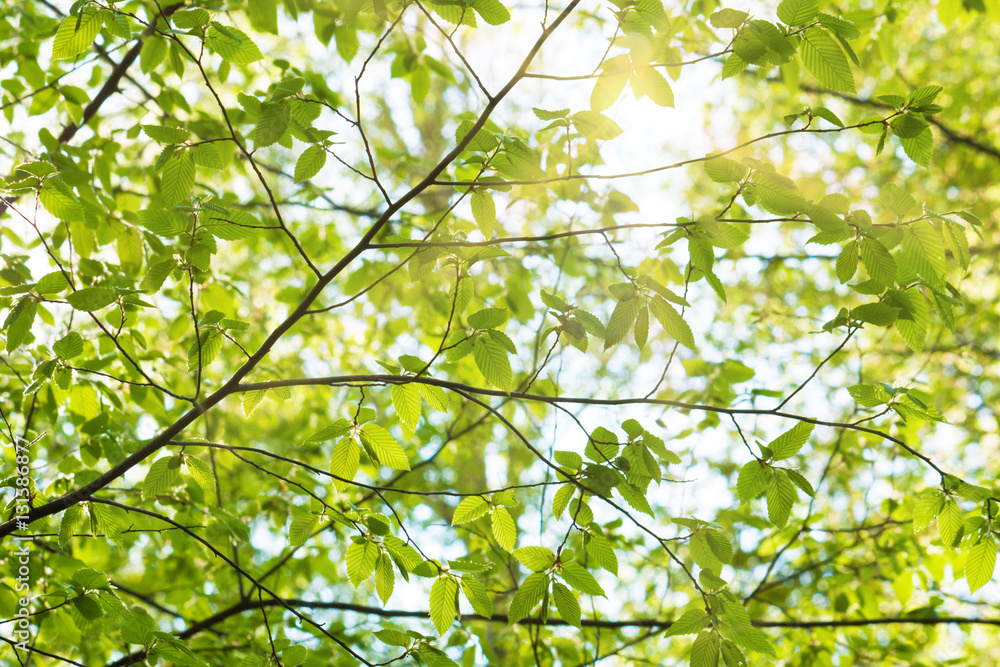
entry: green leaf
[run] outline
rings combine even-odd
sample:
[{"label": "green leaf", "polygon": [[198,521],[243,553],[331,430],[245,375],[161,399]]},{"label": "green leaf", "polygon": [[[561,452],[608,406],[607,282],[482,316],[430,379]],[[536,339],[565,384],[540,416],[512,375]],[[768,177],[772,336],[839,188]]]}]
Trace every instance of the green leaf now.
[{"label": "green leaf", "polygon": [[704,162],[704,168],[707,175],[715,182],[733,182],[741,180],[746,176],[748,169],[740,163],[725,157],[715,157]]},{"label": "green leaf", "polygon": [[780,20],[787,25],[792,26],[803,26],[811,22],[817,16],[819,9],[819,0],[782,0],[777,9],[777,15]]},{"label": "green leaf", "polygon": [[461,580],[462,589],[467,599],[472,606],[475,612],[487,618],[491,618],[492,616],[494,605],[488,594],[484,585],[476,577],[471,574],[463,574]]},{"label": "green leaf", "polygon": [[[286,100],[277,102],[262,102],[261,107],[261,112],[254,130],[253,136],[255,149],[272,145],[280,141],[291,121],[290,108]],[[300,182],[298,175],[298,163],[296,169],[296,182]]]},{"label": "green leaf", "polygon": [[458,525],[476,520],[489,512],[491,507],[487,501],[478,496],[469,496],[462,499],[456,509],[452,519],[452,525]]},{"label": "green leaf", "polygon": [[347,550],[346,557],[347,570],[350,581],[355,588],[359,587],[361,583],[368,579],[375,570],[376,561],[380,551],[377,545],[372,541],[365,539],[358,542],[352,541]]},{"label": "green leaf", "polygon": [[666,637],[678,636],[692,634],[698,634],[705,626],[709,619],[708,615],[703,608],[686,610],[679,619],[672,622],[664,635]]},{"label": "green leaf", "polygon": [[391,399],[398,418],[412,431],[416,429],[421,415],[421,396],[417,385],[410,383],[405,384],[393,384],[391,391]]},{"label": "green leaf", "polygon": [[959,536],[959,532],[963,526],[963,513],[957,502],[951,498],[947,498],[937,517],[938,531],[942,541],[947,546],[952,546]]},{"label": "green leaf", "polygon": [[114,289],[99,287],[81,288],[67,296],[67,301],[74,309],[83,311],[92,312],[102,309],[114,303],[116,299],[116,295]]},{"label": "green leaf", "polygon": [[210,50],[216,53],[227,62],[238,65],[246,65],[263,59],[263,55],[251,39],[243,32],[235,28],[223,25],[217,22],[213,21],[208,31],[205,44]]},{"label": "green leaf", "polygon": [[833,16],[820,12],[816,18],[820,23],[840,37],[845,39],[852,40],[860,38],[861,33],[855,24],[840,17]]},{"label": "green leaf", "polygon": [[393,591],[395,576],[391,559],[386,553],[380,553],[377,559],[375,569],[375,584],[377,593],[384,605],[389,599]]},{"label": "green leaf", "polygon": [[320,442],[324,442],[338,439],[345,435],[350,429],[350,425],[346,419],[339,419],[323,428],[305,439],[305,443]]},{"label": "green leaf", "polygon": [[593,111],[600,112],[605,110],[612,106],[621,94],[629,80],[628,71],[619,73],[613,68],[609,68],[607,62],[601,76],[597,79],[590,98],[590,106]]},{"label": "green leaf", "polygon": [[793,505],[797,497],[795,487],[789,479],[783,470],[776,470],[767,488],[766,494],[769,520],[777,527],[782,528],[786,525]]},{"label": "green leaf", "polygon": [[508,312],[506,308],[486,308],[468,316],[467,321],[470,326],[478,330],[499,328],[507,322],[509,317]]},{"label": "green leaf", "polygon": [[167,494],[174,488],[181,485],[180,467],[181,463],[180,458],[171,456],[158,459],[152,463],[145,477],[142,488],[142,499],[147,500],[162,494]]},{"label": "green leaf", "polygon": [[600,140],[608,140],[613,139],[622,133],[622,129],[612,120],[598,111],[586,110],[575,113],[570,117],[574,126],[581,134],[589,139]]},{"label": "green leaf", "polygon": [[945,272],[945,249],[941,234],[938,228],[925,221],[916,221],[907,227],[903,235],[903,250],[915,270],[930,284],[943,286],[943,280]]},{"label": "green leaf", "polygon": [[945,497],[943,493],[938,489],[926,489],[920,495],[914,506],[912,527],[914,534],[918,533],[928,526],[933,519],[937,517],[944,505]]},{"label": "green leaf", "polygon": [[883,244],[878,239],[864,238],[861,241],[861,258],[866,270],[871,278],[886,286],[892,286],[896,280],[897,270],[896,263],[892,256]]},{"label": "green leaf", "polygon": [[839,280],[842,284],[846,284],[854,275],[857,269],[859,249],[857,241],[852,241],[845,245],[842,251],[836,261],[836,272]]},{"label": "green leaf", "polygon": [[319,524],[319,520],[316,515],[309,513],[293,513],[288,536],[290,544],[294,546],[301,546],[312,536]]},{"label": "green leaf", "polygon": [[478,336],[473,345],[473,354],[476,364],[486,381],[493,386],[503,391],[509,391],[512,383],[512,372],[506,349],[501,344],[491,337],[485,336]]},{"label": "green leaf", "polygon": [[692,647],[690,662],[690,667],[717,667],[720,655],[719,638],[715,633],[706,630],[699,633]]},{"label": "green leaf", "polygon": [[839,43],[824,30],[817,27],[811,27],[802,32],[802,41],[799,51],[803,65],[824,84],[837,91],[852,94],[856,92],[854,79],[848,59]]},{"label": "green leaf", "polygon": [[542,599],[549,586],[549,575],[542,573],[533,573],[524,579],[511,601],[508,612],[509,624],[514,624],[529,616],[532,610]]},{"label": "green leaf", "polygon": [[802,475],[797,471],[793,469],[784,469],[785,472],[790,480],[801,490],[811,497],[815,497],[815,491],[810,482]]},{"label": "green leaf", "polygon": [[6,351],[10,353],[17,349],[26,339],[30,332],[37,312],[37,302],[31,298],[24,298],[19,300],[9,313],[4,323],[7,337],[6,344]]},{"label": "green leaf", "polygon": [[190,132],[181,128],[159,126],[155,125],[142,125],[141,127],[147,136],[161,144],[179,144],[185,142],[190,136]]},{"label": "green leaf", "polygon": [[182,10],[175,13],[172,18],[175,27],[184,30],[206,26],[210,22],[211,16],[209,12],[202,8]]},{"label": "green leaf", "polygon": [[82,518],[82,505],[73,505],[66,509],[60,521],[59,535],[58,538],[60,546],[63,547],[70,543],[80,519]]},{"label": "green leaf", "polygon": [[563,564],[559,574],[570,586],[584,594],[603,597],[607,597],[605,593],[592,574],[580,564],[574,560]]},{"label": "green leaf", "polygon": [[851,318],[855,320],[872,324],[879,326],[888,326],[894,323],[898,317],[901,309],[889,306],[883,303],[869,303],[851,309],[850,314]]},{"label": "green leaf", "polygon": [[904,217],[917,206],[916,201],[895,184],[889,183],[882,187],[880,191],[879,200],[884,206],[900,218]]},{"label": "green leaf", "polygon": [[638,315],[643,301],[636,297],[617,302],[617,304],[606,327],[604,350],[621,342],[632,328]]},{"label": "green leaf", "polygon": [[494,26],[503,24],[510,20],[511,16],[508,10],[497,0],[475,0],[472,5],[473,10],[488,24]]},{"label": "green leaf", "polygon": [[768,446],[772,452],[772,457],[775,461],[789,458],[798,452],[808,439],[814,428],[814,424],[806,422],[799,422],[791,429],[770,442]]},{"label": "green leaf", "polygon": [[926,341],[929,323],[929,310],[926,302],[920,292],[910,291],[892,291],[890,295],[894,305],[902,306],[904,311],[908,314],[908,318],[900,316],[894,323],[895,327],[909,348],[915,352],[921,352]]},{"label": "green leaf", "polygon": [[189,372],[197,372],[200,368],[204,373],[204,369],[214,361],[223,347],[224,338],[218,331],[202,332],[200,338],[195,340],[189,349],[188,358],[188,368]]},{"label": "green leaf", "polygon": [[566,622],[573,626],[581,628],[581,611],[579,603],[576,597],[569,588],[558,582],[553,582],[552,595],[560,615]]},{"label": "green leaf", "polygon": [[378,458],[378,462],[390,468],[398,470],[410,470],[410,465],[408,457],[400,445],[386,429],[373,422],[368,422],[361,427],[360,435],[362,440],[375,454]]},{"label": "green leaf", "polygon": [[514,521],[509,512],[505,507],[494,507],[491,516],[491,527],[494,537],[501,548],[508,552],[512,552],[516,539],[516,527]]},{"label": "green leaf", "polygon": [[842,120],[831,111],[824,107],[817,107],[812,109],[812,113],[817,117],[821,118],[840,128],[844,128],[845,126]]},{"label": "green leaf", "polygon": [[316,176],[325,164],[327,155],[326,151],[320,145],[311,145],[304,150],[297,160],[294,172],[294,181],[298,183],[308,180]]},{"label": "green leaf", "polygon": [[57,60],[73,58],[89,48],[93,43],[103,24],[104,11],[95,5],[87,4],[76,15],[71,15],[64,19],[57,29],[53,43],[52,58]]},{"label": "green leaf", "polygon": [[478,190],[471,195],[470,202],[473,215],[477,225],[484,238],[489,239],[493,236],[493,232],[497,221],[496,214],[496,206],[491,194],[484,190]]},{"label": "green leaf", "polygon": [[769,171],[758,171],[753,174],[752,179],[754,186],[753,191],[758,198],[759,205],[768,211],[777,215],[790,215],[804,210],[806,205],[805,199],[793,181],[785,176]]},{"label": "green leaf", "polygon": [[753,460],[744,465],[741,469],[738,477],[737,488],[737,493],[741,502],[747,502],[760,496],[768,487],[770,481],[769,468],[761,462],[757,460]]},{"label": "green leaf", "polygon": [[669,108],[674,106],[674,94],[666,78],[652,67],[640,67],[635,70],[633,84],[633,88],[638,83],[642,91],[642,93],[659,106]]},{"label": "green leaf", "polygon": [[215,478],[212,468],[210,464],[194,457],[189,457],[184,458],[184,462],[189,472],[197,484],[208,493],[214,494],[216,489]]},{"label": "green leaf", "polygon": [[161,192],[163,204],[168,207],[186,202],[195,183],[195,169],[189,151],[176,151],[168,158],[161,171]]},{"label": "green leaf", "polygon": [[618,576],[618,560],[614,549],[606,537],[596,532],[591,532],[587,546],[587,551],[599,566],[614,575]]},{"label": "green leaf", "polygon": [[538,572],[551,568],[555,562],[555,554],[548,548],[537,546],[531,546],[514,549],[513,554],[525,567],[534,572]]},{"label": "green leaf", "polygon": [[577,488],[571,484],[567,484],[560,487],[553,499],[553,514],[557,519],[560,518]]},{"label": "green leaf", "polygon": [[334,485],[341,491],[349,486],[346,482],[352,481],[360,465],[360,448],[353,438],[343,438],[337,442],[331,455],[330,466],[330,473],[341,479],[334,479]]},{"label": "green leaf", "polygon": [[725,8],[712,14],[709,19],[711,24],[717,28],[738,28],[745,22],[748,17],[748,12]]},{"label": "green leaf", "polygon": [[656,294],[649,302],[649,307],[652,313],[670,336],[690,349],[695,349],[695,342],[690,328],[678,312],[665,300]]},{"label": "green leaf", "polygon": [[997,548],[996,543],[992,535],[988,534],[981,537],[977,542],[966,549],[965,575],[971,594],[991,580],[994,573],[997,557]]},{"label": "green leaf", "polygon": [[432,409],[445,412],[448,408],[448,401],[447,396],[442,388],[434,385],[418,384],[417,388],[423,399]]}]

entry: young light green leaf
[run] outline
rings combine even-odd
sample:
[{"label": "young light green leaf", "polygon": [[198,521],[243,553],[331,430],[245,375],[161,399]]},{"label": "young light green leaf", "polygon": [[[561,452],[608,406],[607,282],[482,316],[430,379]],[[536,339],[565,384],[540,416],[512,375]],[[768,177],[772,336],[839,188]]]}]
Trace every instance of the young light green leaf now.
[{"label": "young light green leaf", "polygon": [[777,9],[777,15],[780,20],[787,25],[792,26],[802,26],[811,23],[818,13],[819,7],[819,0],[782,0]]},{"label": "young light green leaf", "polygon": [[391,391],[391,399],[398,418],[412,431],[416,429],[421,415],[421,398],[418,386],[412,383],[405,384],[393,384]]},{"label": "young light green leaf", "polygon": [[859,248],[857,241],[851,241],[845,245],[842,251],[836,261],[836,271],[838,279],[842,284],[846,284],[854,275],[857,269]]},{"label": "young light green leaf", "polygon": [[892,256],[882,243],[878,239],[863,238],[861,242],[861,258],[866,270],[871,278],[886,286],[895,284],[897,273],[896,263]]},{"label": "young light green leaf", "polygon": [[515,523],[508,510],[504,507],[495,507],[492,512],[491,517],[491,524],[492,532],[499,546],[508,552],[512,552],[516,539],[516,528]]},{"label": "young light green leaf", "polygon": [[548,574],[537,572],[527,576],[521,584],[511,601],[508,613],[509,624],[513,625],[528,617],[532,609],[540,602],[548,587],[550,578]]},{"label": "young light green leaf", "polygon": [[552,596],[555,602],[560,615],[566,622],[573,626],[581,628],[581,611],[579,602],[576,597],[570,589],[564,585],[558,582],[554,582],[552,588]]},{"label": "young light green leaf", "polygon": [[[733,182],[741,180],[746,176],[748,169],[740,163],[725,157],[718,157],[705,161],[704,168],[706,173],[714,182]],[[739,12],[741,15],[746,13]]]},{"label": "young light green leaf", "polygon": [[803,65],[824,84],[837,91],[852,94],[856,91],[855,83],[848,59],[839,43],[824,30],[817,27],[811,27],[802,32],[802,41],[799,51]]},{"label": "young light green leaf", "polygon": [[360,435],[364,443],[373,450],[381,464],[397,470],[410,470],[410,465],[408,457],[400,445],[386,429],[373,422],[368,422],[361,427]]},{"label": "young light green leaf", "polygon": [[952,546],[959,536],[959,533],[963,526],[963,513],[957,502],[951,498],[947,498],[937,517],[938,531],[942,541],[947,546]]},{"label": "young light green leaf", "polygon": [[477,366],[487,382],[502,391],[509,391],[512,383],[512,371],[505,347],[490,336],[476,336],[473,346],[473,356]]},{"label": "young light green leaf", "polygon": [[168,158],[161,171],[161,192],[163,204],[168,207],[183,203],[188,199],[195,182],[195,167],[187,150],[177,150]]},{"label": "young light green leaf", "polygon": [[380,551],[377,545],[372,541],[365,539],[358,542],[352,541],[347,550],[346,560],[348,575],[352,585],[356,588],[364,581],[369,578],[375,569],[376,561]]},{"label": "young light green leaf", "polygon": [[563,564],[559,574],[570,586],[584,594],[603,597],[607,597],[603,590],[592,574],[579,563],[575,561],[570,561]]},{"label": "young light green leaf", "polygon": [[704,628],[708,621],[708,616],[704,608],[700,607],[696,609],[690,609],[684,612],[680,618],[672,622],[667,630],[664,634],[665,637],[677,636],[691,634],[697,634]]},{"label": "young light green leaf", "polygon": [[690,667],[717,667],[720,653],[719,639],[716,633],[705,630],[699,633],[692,647],[690,663]]},{"label": "young light green leaf", "polygon": [[497,221],[496,216],[496,206],[493,197],[488,191],[482,190],[476,190],[470,198],[470,203],[474,219],[480,231],[486,239],[491,239]]},{"label": "young light green leaf", "polygon": [[343,490],[349,486],[348,482],[352,481],[357,472],[360,462],[360,447],[353,438],[346,437],[340,439],[335,446],[331,455],[330,466],[330,473],[338,478],[333,480],[334,484],[339,490]]},{"label": "young light green leaf", "polygon": [[323,167],[325,165],[327,154],[323,147],[318,145],[311,145],[305,149],[296,162],[294,173],[294,179],[297,184],[315,177]]},{"label": "young light green leaf", "polygon": [[462,575],[461,582],[461,586],[464,594],[476,613],[487,618],[491,618],[494,606],[482,582],[473,575],[468,573]]},{"label": "young light green leaf", "polygon": [[475,0],[472,4],[472,8],[484,21],[490,25],[495,26],[503,24],[510,20],[511,16],[508,10],[503,6],[499,0]]},{"label": "young light green leaf", "polygon": [[789,479],[783,470],[775,470],[766,492],[768,512],[768,519],[777,527],[782,528],[786,526],[793,505],[797,497],[795,487]]},{"label": "young light green leaf", "polygon": [[768,445],[772,452],[772,456],[773,460],[780,460],[789,458],[798,452],[808,439],[814,428],[814,424],[806,422],[799,422],[791,429],[772,441]]},{"label": "young light green leaf", "polygon": [[738,28],[745,22],[748,17],[748,12],[725,8],[713,13],[709,18],[711,24],[717,28]]},{"label": "young light green leaf", "polygon": [[184,460],[185,465],[189,473],[198,485],[205,491],[210,494],[214,494],[216,489],[214,473],[210,464],[195,457],[188,456]]},{"label": "young light green leaf", "polygon": [[508,312],[506,308],[486,308],[469,315],[467,319],[468,325],[477,330],[494,329],[501,327],[508,321],[509,317]]},{"label": "young light green leaf", "polygon": [[971,594],[991,580],[994,573],[997,557],[997,548],[995,540],[990,533],[980,537],[977,542],[966,549],[965,575]]},{"label": "young light green leaf", "polygon": [[87,4],[80,9],[78,13],[69,16],[63,20],[56,32],[53,44],[52,58],[56,60],[73,58],[89,48],[93,43],[103,24],[104,10],[93,4]]},{"label": "young light green leaf", "polygon": [[151,464],[143,483],[142,492],[142,500],[148,500],[160,494],[166,494],[181,484],[180,470],[181,460],[177,457],[172,456],[158,459]]},{"label": "young light green leaf", "polygon": [[652,313],[667,333],[678,342],[693,350],[696,345],[690,328],[679,313],[664,299],[656,294],[649,302],[649,307]]},{"label": "young light green leaf", "polygon": [[290,544],[294,546],[301,546],[312,536],[319,524],[319,520],[317,516],[311,513],[293,513],[288,535]]},{"label": "young light green leaf", "polygon": [[394,588],[394,582],[395,576],[391,558],[385,553],[379,553],[375,567],[375,582],[376,592],[384,605],[390,598]]},{"label": "young light green leaf", "polygon": [[67,296],[67,301],[74,309],[78,310],[91,312],[99,310],[108,306],[115,302],[116,295],[113,289],[100,287],[81,288]]},{"label": "young light green leaf", "polygon": [[491,506],[482,498],[478,496],[469,496],[462,499],[456,509],[452,521],[452,525],[458,525],[476,520],[489,512]]},{"label": "young light green leaf", "polygon": [[217,22],[213,21],[208,31],[205,45],[212,51],[218,54],[227,62],[238,65],[246,65],[263,59],[263,55],[255,43],[243,32],[235,28],[223,25]]},{"label": "young light green leaf", "polygon": [[531,546],[514,549],[513,554],[525,567],[534,572],[538,572],[546,570],[552,567],[555,562],[555,554],[549,549],[545,547],[535,546]]}]

